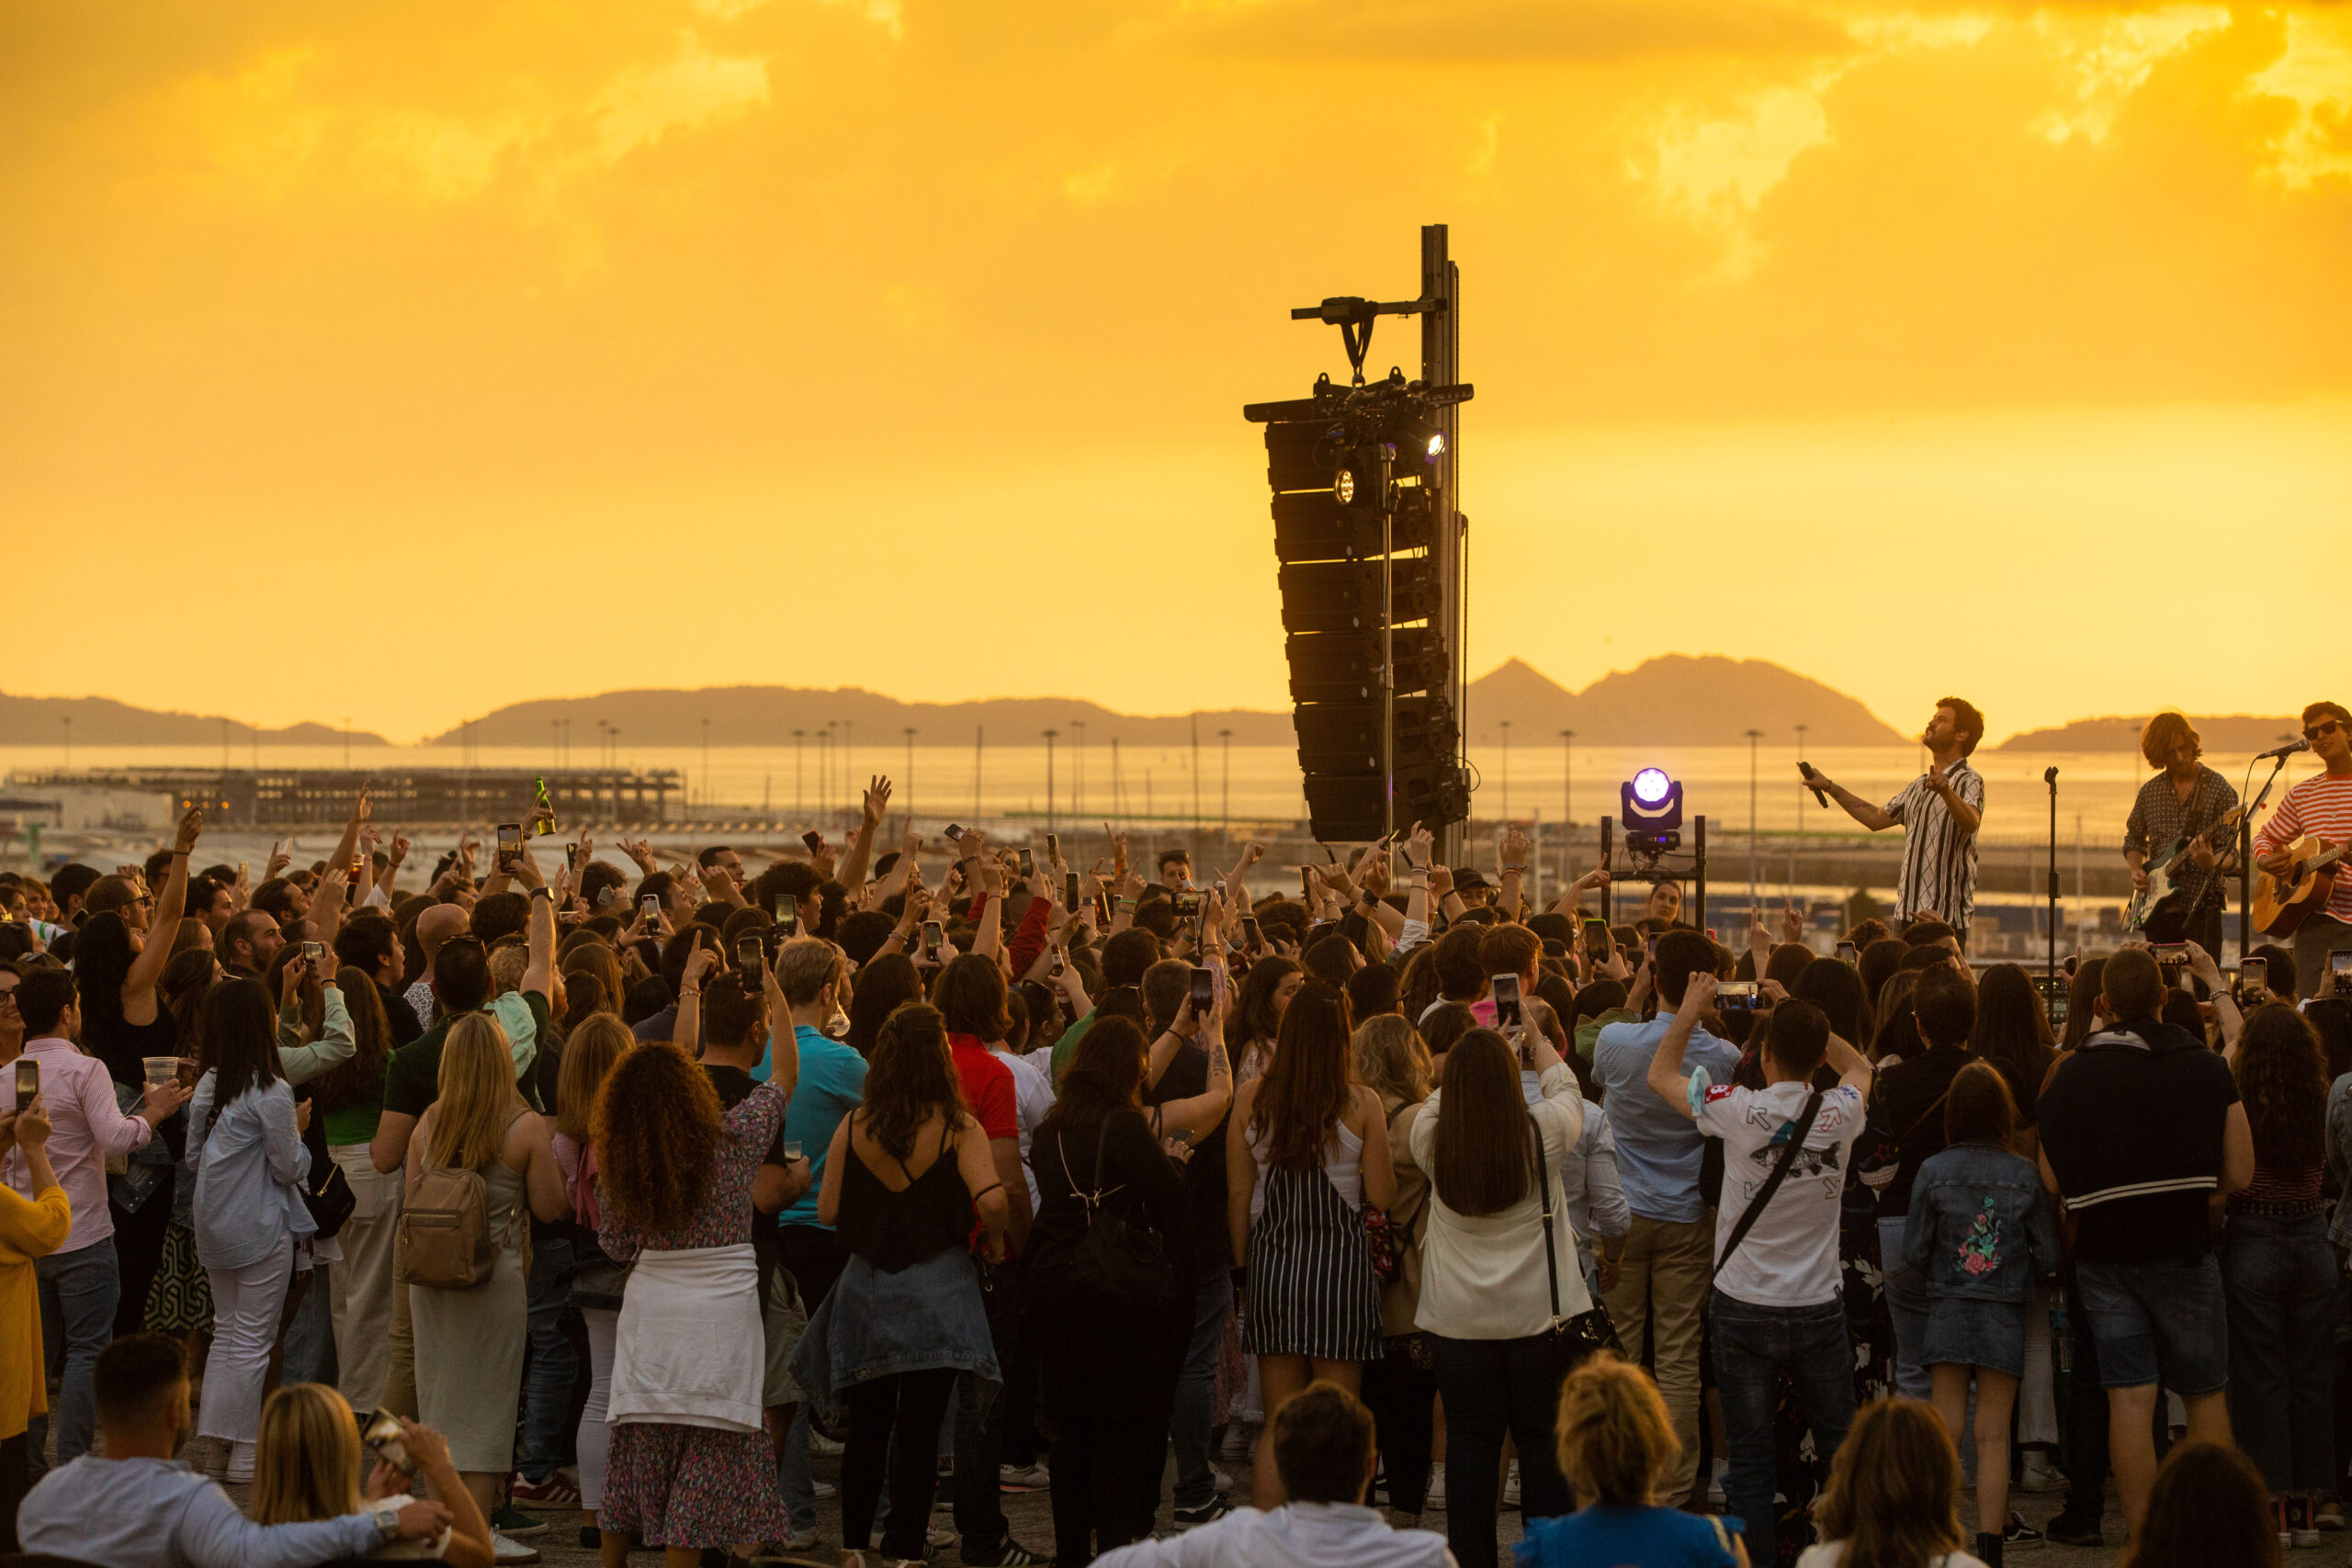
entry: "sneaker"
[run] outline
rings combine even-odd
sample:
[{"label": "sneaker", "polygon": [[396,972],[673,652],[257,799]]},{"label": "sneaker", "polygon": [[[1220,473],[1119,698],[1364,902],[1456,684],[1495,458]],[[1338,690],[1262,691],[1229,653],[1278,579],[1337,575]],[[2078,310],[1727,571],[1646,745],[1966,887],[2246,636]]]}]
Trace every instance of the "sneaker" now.
[{"label": "sneaker", "polygon": [[513,1502],[523,1509],[570,1510],[581,1506],[580,1489],[559,1472],[551,1472],[545,1481],[536,1483],[518,1478],[511,1484],[510,1495]]},{"label": "sneaker", "polygon": [[549,1527],[548,1521],[520,1510],[510,1504],[499,1507],[488,1521],[494,1532],[518,1538],[533,1536],[545,1532]]},{"label": "sneaker", "polygon": [[2018,1513],[2011,1511],[2003,1536],[2005,1548],[2030,1547],[2041,1544],[2047,1539],[2044,1533],[2027,1524]]},{"label": "sneaker", "polygon": [[956,1533],[953,1529],[933,1525],[927,1529],[926,1538],[928,1545],[934,1549],[953,1544],[957,1539]]},{"label": "sneaker", "polygon": [[1049,1469],[1041,1462],[1025,1466],[1000,1464],[1000,1488],[1005,1492],[1022,1493],[1048,1488],[1050,1482]]},{"label": "sneaker", "polygon": [[2097,1548],[2103,1546],[2100,1519],[2096,1516],[2080,1516],[2062,1511],[2052,1522],[2045,1532],[2047,1540],[2065,1546]]},{"label": "sneaker", "polygon": [[812,1497],[818,1500],[827,1500],[838,1497],[838,1486],[831,1483],[820,1480],[812,1482],[811,1492]]},{"label": "sneaker", "polygon": [[2313,1523],[2320,1530],[2342,1530],[2345,1527],[2345,1519],[2341,1503],[2333,1499],[2322,1501],[2315,1509]]},{"label": "sneaker", "polygon": [[812,1429],[808,1438],[810,1454],[835,1457],[841,1457],[845,1451],[844,1443]]},{"label": "sneaker", "polygon": [[2020,1468],[2020,1475],[2013,1489],[2026,1494],[2042,1494],[2064,1491],[2069,1483],[2066,1477],[2049,1463],[2044,1456],[2037,1451],[2027,1454]]},{"label": "sneaker", "polygon": [[[1234,1484],[1233,1477],[1212,1466],[1212,1483],[1215,1490],[1221,1493],[1230,1492]],[[2339,1513],[2336,1526],[2324,1528],[2341,1528],[2341,1517]]]},{"label": "sneaker", "polygon": [[1515,1508],[1521,1506],[1520,1466],[1515,1460],[1510,1466],[1504,1483],[1501,1506],[1506,1508]]},{"label": "sneaker", "polygon": [[803,1552],[811,1551],[820,1544],[820,1537],[818,1531],[812,1529],[806,1532],[793,1532],[786,1535],[775,1544],[779,1551],[789,1552]]},{"label": "sneaker", "polygon": [[1727,1505],[1727,1495],[1725,1486],[1728,1472],[1727,1461],[1717,1461],[1712,1470],[1707,1483],[1706,1496],[1709,1504],[1719,1510]]},{"label": "sneaker", "polygon": [[1251,1455],[1251,1443],[1247,1427],[1243,1423],[1236,1422],[1227,1427],[1216,1450],[1219,1457],[1247,1461]]},{"label": "sneaker", "polygon": [[1046,1568],[1054,1562],[1050,1555],[1040,1554],[1026,1548],[1008,1537],[997,1556],[982,1568]]},{"label": "sneaker", "polygon": [[2292,1548],[2304,1549],[2316,1548],[2322,1545],[2324,1537],[2318,1529],[2311,1529],[2289,1531]]},{"label": "sneaker", "polygon": [[1445,1467],[1442,1462],[1432,1463],[1429,1484],[1425,1498],[1425,1509],[1442,1510],[1446,1508]]},{"label": "sneaker", "polygon": [[1222,1492],[1214,1495],[1207,1504],[1193,1508],[1177,1507],[1172,1512],[1173,1525],[1178,1530],[1189,1529],[1212,1523],[1232,1512],[1232,1505]]},{"label": "sneaker", "polygon": [[494,1562],[501,1564],[529,1564],[540,1562],[540,1553],[535,1549],[512,1539],[505,1534],[494,1529],[492,1532],[492,1540]]}]

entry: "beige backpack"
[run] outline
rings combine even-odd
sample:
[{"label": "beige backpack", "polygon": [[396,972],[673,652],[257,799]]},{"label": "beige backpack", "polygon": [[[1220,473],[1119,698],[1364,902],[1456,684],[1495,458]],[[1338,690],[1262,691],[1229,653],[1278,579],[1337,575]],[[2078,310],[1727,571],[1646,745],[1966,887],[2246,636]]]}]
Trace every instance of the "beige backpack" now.
[{"label": "beige backpack", "polygon": [[489,1229],[487,1179],[474,1170],[432,1166],[428,1154],[406,1185],[399,1232],[405,1283],[431,1288],[469,1289],[489,1279],[503,1241],[511,1239],[525,1207],[525,1198],[518,1193],[504,1235],[493,1235]]}]

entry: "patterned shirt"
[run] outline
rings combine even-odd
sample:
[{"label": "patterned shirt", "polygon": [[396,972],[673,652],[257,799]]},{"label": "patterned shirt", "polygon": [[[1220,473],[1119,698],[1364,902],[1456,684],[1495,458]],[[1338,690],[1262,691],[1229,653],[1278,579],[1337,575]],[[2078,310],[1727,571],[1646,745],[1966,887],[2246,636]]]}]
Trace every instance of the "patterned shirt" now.
[{"label": "patterned shirt", "polygon": [[[1906,843],[1897,889],[1897,919],[1908,920],[1918,911],[1930,910],[1953,928],[1964,946],[1968,938],[1977,866],[1976,833],[1961,827],[1940,795],[1929,789],[1924,774],[1885,803],[1884,813],[1905,829]],[[1945,771],[1957,797],[1982,816],[1984,799],[1984,779],[1962,758]]]},{"label": "patterned shirt", "polygon": [[[2193,832],[2202,833],[2238,803],[2235,789],[2213,769],[2199,763],[2188,798],[2181,801],[2168,773],[2160,772],[2142,785],[2127,821],[2122,849],[2150,857]],[[2209,879],[2196,908],[2222,905],[2228,879],[2217,868]],[[2209,841],[2217,853],[2227,853],[2233,833]],[[2184,865],[2183,874],[2194,887],[2196,868],[2192,861]],[[2148,869],[2154,874],[2161,866],[2151,859]]]},{"label": "patterned shirt", "polygon": [[[2301,836],[2315,834],[2331,844],[2352,840],[2352,775],[2324,773],[2306,779],[2290,788],[2254,840],[2257,858],[2281,851]],[[2352,922],[2352,875],[2339,875],[2324,912],[2340,921]]]}]

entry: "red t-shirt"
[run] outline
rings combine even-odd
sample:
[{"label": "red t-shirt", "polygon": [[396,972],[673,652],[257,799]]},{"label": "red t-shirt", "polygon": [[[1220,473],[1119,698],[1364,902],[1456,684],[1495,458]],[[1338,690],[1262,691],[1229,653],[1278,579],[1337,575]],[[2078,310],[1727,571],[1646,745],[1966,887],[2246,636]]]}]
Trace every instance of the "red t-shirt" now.
[{"label": "red t-shirt", "polygon": [[[1019,1133],[1015,1083],[1011,1068],[973,1034],[950,1034],[952,1057],[966,1104],[989,1140],[1018,1140]],[[976,1215],[970,1240],[972,1250],[978,1253],[985,1233]]]}]

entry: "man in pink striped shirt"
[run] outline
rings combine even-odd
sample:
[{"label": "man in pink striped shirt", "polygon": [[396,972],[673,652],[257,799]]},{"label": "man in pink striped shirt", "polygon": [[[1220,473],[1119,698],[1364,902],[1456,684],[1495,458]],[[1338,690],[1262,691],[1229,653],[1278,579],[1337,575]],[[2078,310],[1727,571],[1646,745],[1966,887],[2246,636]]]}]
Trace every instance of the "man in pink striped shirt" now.
[{"label": "man in pink striped shirt", "polygon": [[[45,1340],[63,1343],[63,1378],[55,1415],[61,1465],[88,1451],[95,1429],[94,1373],[97,1355],[110,1341],[120,1286],[107,1188],[105,1159],[140,1148],[190,1096],[175,1082],[148,1086],[141,1112],[130,1116],[119,1110],[112,1078],[104,1064],[75,1047],[80,1023],[74,978],[64,969],[41,967],[26,974],[14,993],[25,1029],[21,1056],[39,1065],[40,1094],[52,1123],[47,1154],[72,1208],[72,1225],[62,1247],[35,1262]],[[0,1160],[0,1175],[18,1192],[34,1197],[23,1153],[13,1149]],[[34,1476],[42,1472],[41,1446],[47,1417],[35,1416],[28,1445]]]},{"label": "man in pink striped shirt", "polygon": [[[2302,734],[2326,771],[2290,788],[2253,841],[2258,866],[2275,874],[2289,869],[2288,849],[2298,837],[2315,833],[2328,848],[2352,842],[2352,712],[2334,702],[2315,702],[2302,711]],[[2352,948],[2352,865],[2338,862],[2335,886],[2324,909],[2312,913],[2292,935],[2298,992],[2305,998],[2331,991],[2329,954]]]}]

